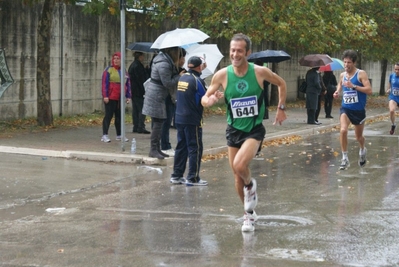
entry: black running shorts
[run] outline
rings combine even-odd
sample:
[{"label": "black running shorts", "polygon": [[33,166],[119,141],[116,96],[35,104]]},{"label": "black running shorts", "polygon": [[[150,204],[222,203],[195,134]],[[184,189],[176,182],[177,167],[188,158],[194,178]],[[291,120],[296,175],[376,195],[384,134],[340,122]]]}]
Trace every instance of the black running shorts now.
[{"label": "black running shorts", "polygon": [[350,121],[353,125],[360,125],[364,123],[366,118],[366,115],[365,110],[354,110],[346,109],[341,107],[340,112],[340,114],[346,114]]},{"label": "black running shorts", "polygon": [[227,125],[226,134],[227,144],[229,147],[233,147],[240,148],[244,142],[246,140],[250,138],[260,141],[262,141],[263,140],[266,133],[266,130],[262,123],[256,126],[248,133],[237,129],[229,125]]}]

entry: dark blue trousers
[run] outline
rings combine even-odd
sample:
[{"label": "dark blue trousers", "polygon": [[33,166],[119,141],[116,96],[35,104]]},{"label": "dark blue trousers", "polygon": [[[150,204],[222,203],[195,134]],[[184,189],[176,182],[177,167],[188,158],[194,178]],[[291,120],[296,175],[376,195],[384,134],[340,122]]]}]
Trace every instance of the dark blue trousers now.
[{"label": "dark blue trousers", "polygon": [[192,182],[198,182],[200,178],[199,175],[202,155],[203,153],[202,130],[201,126],[182,124],[176,124],[177,134],[177,145],[175,150],[173,176],[171,177],[184,177],[184,173],[186,168],[187,160],[188,158],[188,171],[186,179]]}]

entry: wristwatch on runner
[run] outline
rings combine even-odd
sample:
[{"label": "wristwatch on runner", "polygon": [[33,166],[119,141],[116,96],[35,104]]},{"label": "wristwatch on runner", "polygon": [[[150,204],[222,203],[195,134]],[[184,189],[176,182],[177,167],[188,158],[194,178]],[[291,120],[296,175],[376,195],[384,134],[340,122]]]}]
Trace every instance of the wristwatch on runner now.
[{"label": "wristwatch on runner", "polygon": [[284,104],[282,104],[277,107],[281,110],[285,110],[286,108]]}]

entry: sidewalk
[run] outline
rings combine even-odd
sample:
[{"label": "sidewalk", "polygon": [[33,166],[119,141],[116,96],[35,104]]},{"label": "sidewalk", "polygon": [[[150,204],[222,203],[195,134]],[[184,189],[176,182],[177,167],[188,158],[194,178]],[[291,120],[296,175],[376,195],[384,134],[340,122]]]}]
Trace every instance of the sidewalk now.
[{"label": "sidewalk", "polygon": [[[152,165],[173,165],[173,157],[166,158],[165,161],[147,157],[150,147],[150,134],[139,134],[131,132],[132,124],[126,124],[126,136],[130,141],[123,144],[119,141],[115,141],[116,134],[112,124],[109,131],[111,142],[107,143],[100,142],[102,133],[101,126],[85,127],[78,127],[66,130],[58,129],[51,130],[47,132],[16,134],[9,138],[0,138],[0,152],[30,155],[34,155],[46,157],[72,158],[86,160],[125,163],[145,164]],[[339,112],[337,107],[333,107],[333,119],[326,119],[322,109],[319,119],[320,125],[310,125],[306,124],[306,109],[299,107],[288,107],[286,112],[287,116],[287,120],[283,122],[283,125],[273,125],[276,110],[272,107],[269,111],[269,119],[263,121],[266,128],[266,134],[265,141],[271,140],[294,135],[305,136],[317,134],[330,129],[339,125],[338,114]],[[225,135],[226,119],[225,115],[213,115],[215,116],[205,117],[203,131],[204,155],[215,154],[227,151]],[[366,112],[368,120],[381,116],[387,116],[388,112],[387,108],[376,108],[372,109],[368,108]],[[130,154],[130,142],[133,136],[136,140],[137,151],[135,155]],[[170,129],[170,140],[173,147],[176,145],[176,129]]]}]

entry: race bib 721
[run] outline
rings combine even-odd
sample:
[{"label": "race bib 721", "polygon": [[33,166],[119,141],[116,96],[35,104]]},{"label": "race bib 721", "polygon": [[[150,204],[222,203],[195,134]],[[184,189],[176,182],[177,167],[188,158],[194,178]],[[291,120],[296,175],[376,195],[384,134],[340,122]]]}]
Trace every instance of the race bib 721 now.
[{"label": "race bib 721", "polygon": [[344,91],[343,94],[343,100],[345,104],[353,104],[358,102],[358,95],[356,90],[352,90],[350,91]]}]

